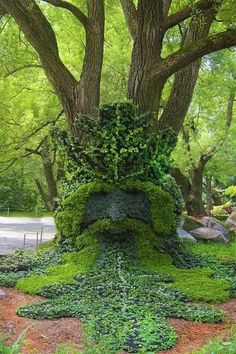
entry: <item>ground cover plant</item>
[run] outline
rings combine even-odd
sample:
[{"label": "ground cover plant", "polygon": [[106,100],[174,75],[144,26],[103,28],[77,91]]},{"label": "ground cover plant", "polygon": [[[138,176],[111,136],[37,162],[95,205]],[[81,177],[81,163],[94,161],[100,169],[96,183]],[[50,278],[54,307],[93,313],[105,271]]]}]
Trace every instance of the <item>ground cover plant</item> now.
[{"label": "ground cover plant", "polygon": [[[176,230],[179,221],[181,200],[177,186],[168,173],[170,165],[170,154],[176,141],[176,135],[168,129],[163,131],[157,137],[150,133],[152,126],[152,114],[139,115],[136,107],[127,103],[102,106],[98,113],[98,122],[96,126],[91,126],[89,117],[78,115],[78,125],[88,137],[84,144],[61,131],[53,130],[54,138],[61,142],[61,148],[66,156],[69,173],[63,196],[56,218],[58,233],[56,240],[42,247],[38,252],[18,251],[16,255],[0,258],[0,285],[13,286],[26,293],[43,295],[47,300],[41,303],[21,306],[17,311],[17,315],[37,319],[50,319],[64,317],[76,317],[82,320],[89,338],[98,343],[105,343],[111,354],[123,349],[131,353],[154,352],[172,347],[177,339],[176,333],[166,320],[168,318],[180,318],[194,321],[218,323],[224,321],[224,313],[211,304],[225,301],[235,295],[236,284],[235,279],[236,271],[235,260],[218,260],[210,255],[196,252],[179,240]],[[197,302],[209,303],[206,306]]]},{"label": "ground cover plant", "polygon": [[[218,322],[223,321],[224,317],[223,313],[211,306],[203,306],[189,302],[193,299],[198,299],[215,302],[224,301],[232,295],[228,290],[230,288],[229,283],[221,279],[208,278],[215,271],[201,268],[189,269],[178,268],[173,265],[168,255],[155,249],[150,239],[143,241],[142,234],[138,237],[132,233],[114,234],[108,232],[87,240],[87,246],[79,251],[60,253],[56,267],[63,267],[63,258],[70,262],[74,259],[80,263],[79,252],[86,253],[88,259],[94,241],[102,250],[90,271],[86,273],[77,270],[72,277],[65,272],[63,278],[58,279],[56,274],[56,283],[51,282],[50,268],[38,270],[38,274],[34,274],[32,258],[36,259],[34,266],[41,257],[51,259],[52,254],[58,253],[57,249],[50,248],[40,252],[37,256],[33,251],[26,251],[24,256],[31,265],[26,272],[28,276],[18,281],[19,288],[27,292],[40,294],[49,299],[45,303],[25,306],[18,309],[19,315],[38,319],[64,317],[68,316],[77,317],[83,320],[89,337],[99,342],[105,339],[111,353],[121,349],[136,353],[140,350],[155,351],[171,347],[176,341],[177,337],[174,331],[165,321],[165,317],[183,318],[203,322]],[[184,288],[185,280],[195,285],[189,294],[188,285]],[[145,257],[140,258],[140,254],[146,253],[153,262],[145,262]],[[18,261],[12,264],[12,269],[16,269],[19,265]],[[225,263],[224,268],[229,279],[229,270]],[[35,288],[35,282],[40,284],[39,288]],[[204,258],[209,264],[213,260]],[[137,239],[134,247],[133,237]],[[2,277],[1,284],[6,285]],[[21,270],[17,272],[22,277]],[[182,285],[182,292],[178,289]],[[5,271],[5,280],[8,275]],[[23,264],[22,258],[19,263]],[[39,282],[41,276],[43,281]],[[225,273],[220,277],[224,278]]]}]

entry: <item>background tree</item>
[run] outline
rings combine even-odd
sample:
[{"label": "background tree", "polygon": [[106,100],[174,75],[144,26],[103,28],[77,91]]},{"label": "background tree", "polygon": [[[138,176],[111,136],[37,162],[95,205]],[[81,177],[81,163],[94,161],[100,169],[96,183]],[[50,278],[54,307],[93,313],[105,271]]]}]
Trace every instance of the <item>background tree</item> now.
[{"label": "background tree", "polygon": [[[201,1],[189,1],[186,6],[177,11],[177,1],[138,0],[137,8],[132,0],[125,0],[121,2],[130,31],[134,39],[128,86],[128,98],[139,105],[141,112],[154,111],[158,116],[163,89],[168,79],[177,72],[174,85],[157,127],[171,126],[174,130],[179,131],[190,103],[200,64],[198,60],[204,55],[236,44],[236,30],[231,24],[235,18],[223,19],[219,29],[219,22],[213,21],[216,15],[221,17],[223,12],[231,10],[233,5],[226,1],[207,0]],[[6,13],[13,17],[29,42],[37,52],[47,76],[60,100],[69,123],[72,134],[79,136],[75,123],[77,111],[91,116],[99,104],[101,74],[103,59],[104,35],[104,1],[87,0],[86,9],[80,8],[71,2],[58,0],[43,1],[38,4],[34,0],[27,1],[23,0],[17,1],[0,0],[2,13]],[[69,12],[75,17],[78,24],[84,26],[86,41],[84,58],[79,80],[76,79],[72,72],[62,61],[59,53],[57,37],[47,15],[47,7],[46,3]],[[169,30],[181,24],[185,26],[179,37],[179,45],[165,57],[165,41]],[[187,92],[185,83],[191,83]],[[188,67],[188,71],[182,71]]]},{"label": "background tree", "polygon": [[[195,96],[185,123],[182,129],[181,138],[174,155],[176,161],[175,166],[172,170],[172,174],[181,188],[187,211],[189,215],[195,215],[204,214],[205,210],[202,196],[204,188],[206,194],[209,208],[212,208],[211,187],[213,175],[217,174],[212,172],[216,167],[215,163],[220,157],[221,165],[226,166],[226,164],[234,166],[234,154],[231,147],[234,146],[235,132],[234,112],[235,88],[234,74],[230,73],[235,69],[232,61],[231,53],[220,53],[210,60],[206,58],[205,67],[200,75],[201,79],[197,87]],[[232,156],[226,161],[223,155],[225,154],[230,155],[232,152]],[[224,167],[224,175],[230,175],[230,167],[226,173]],[[206,168],[211,160],[213,160],[210,168]],[[203,181],[204,175],[206,176],[205,181],[205,187]],[[223,62],[226,65],[218,65]]]}]

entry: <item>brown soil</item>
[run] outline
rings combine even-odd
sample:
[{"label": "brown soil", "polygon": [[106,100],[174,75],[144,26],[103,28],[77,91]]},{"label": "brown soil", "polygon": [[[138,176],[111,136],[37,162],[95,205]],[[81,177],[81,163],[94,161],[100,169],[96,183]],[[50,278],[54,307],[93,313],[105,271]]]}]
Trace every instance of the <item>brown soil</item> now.
[{"label": "brown soil", "polygon": [[4,334],[8,339],[5,344],[10,344],[14,342],[22,331],[29,326],[32,325],[29,330],[25,343],[24,349],[22,351],[23,354],[52,354],[60,343],[71,342],[75,343],[79,347],[81,347],[81,341],[83,333],[83,329],[80,321],[73,318],[65,318],[53,320],[32,320],[20,317],[16,315],[16,310],[18,306],[32,302],[41,302],[43,299],[37,296],[33,297],[22,293],[14,289],[9,289],[1,288],[6,294],[6,296],[0,298],[0,332]]},{"label": "brown soil", "polygon": [[[56,320],[31,320],[19,317],[16,314],[17,307],[24,304],[37,301],[43,301],[42,297],[30,296],[22,293],[14,289],[3,289],[7,296],[0,298],[0,331],[8,338],[6,342],[8,344],[14,342],[21,332],[31,324],[22,354],[52,354],[60,343],[72,342],[81,348],[81,344],[83,333],[83,327],[78,319],[70,318],[64,318]],[[196,349],[207,342],[212,338],[218,336],[226,336],[231,325],[236,322],[236,298],[220,306],[225,312],[228,320],[222,324],[209,324],[197,323],[189,321],[174,319],[170,319],[169,322],[177,332],[179,339],[174,348],[164,351],[158,353],[161,354],[186,354],[191,353],[192,349]]]}]

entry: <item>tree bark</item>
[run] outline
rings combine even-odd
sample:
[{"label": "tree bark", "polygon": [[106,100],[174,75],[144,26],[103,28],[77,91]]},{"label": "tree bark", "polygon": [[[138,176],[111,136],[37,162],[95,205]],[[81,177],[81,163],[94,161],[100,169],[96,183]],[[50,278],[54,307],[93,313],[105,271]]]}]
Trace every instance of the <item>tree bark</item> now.
[{"label": "tree bark", "polygon": [[[201,58],[176,73],[171,93],[160,119],[157,124],[158,129],[163,129],[170,126],[176,133],[179,133],[181,129],[191,101],[196,84],[201,63]],[[203,13],[202,15],[194,16],[188,29],[185,37],[183,40],[183,46],[187,46],[199,39],[206,37],[209,31],[215,15],[215,9],[210,9]]]},{"label": "tree bark", "polygon": [[132,52],[132,59],[129,77],[128,88],[128,98],[133,100],[134,103],[139,105],[140,111],[143,112],[151,111],[158,112],[161,94],[164,84],[164,80],[152,80],[151,76],[150,76],[153,65],[161,61],[161,56],[162,42],[164,34],[164,26],[163,5],[162,1],[150,0],[140,0],[138,4],[137,13],[137,29]]},{"label": "tree bark", "polygon": [[76,111],[93,117],[99,105],[100,99],[100,86],[103,58],[104,36],[104,0],[87,0],[88,8],[88,20],[86,28],[85,26],[86,36],[86,45],[82,71],[80,80],[73,93],[75,99]]},{"label": "tree bark", "polygon": [[133,0],[120,0],[121,5],[124,13],[129,31],[133,39],[135,39],[137,31],[137,11],[134,3]]}]

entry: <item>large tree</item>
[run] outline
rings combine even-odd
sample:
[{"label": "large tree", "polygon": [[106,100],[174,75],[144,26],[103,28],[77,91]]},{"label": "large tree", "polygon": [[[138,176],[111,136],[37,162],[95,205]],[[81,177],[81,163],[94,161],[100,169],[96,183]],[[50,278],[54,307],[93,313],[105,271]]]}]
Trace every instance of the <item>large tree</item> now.
[{"label": "large tree", "polygon": [[[230,26],[224,22],[221,27],[214,20],[221,11],[229,6],[228,1],[221,0],[205,0],[182,2],[186,5],[177,9],[178,2],[169,0],[158,1],[154,0],[139,0],[137,4],[131,0],[120,0],[130,33],[133,38],[133,47],[127,93],[127,97],[140,106],[140,112],[154,111],[159,117],[155,129],[171,126],[176,132],[180,131],[193,94],[202,57],[207,54],[236,45],[236,30],[229,20]],[[78,112],[92,116],[99,104],[101,76],[103,61],[104,33],[104,0],[87,0],[87,8],[86,12],[79,7],[75,1],[51,0],[46,0],[38,2],[33,0],[0,0],[0,11],[2,15],[9,15],[14,18],[27,39],[39,55],[40,60],[48,78],[60,100],[68,120],[71,132],[75,136],[80,136],[75,124],[75,120]],[[83,26],[86,38],[84,58],[79,80],[78,81],[61,59],[58,47],[57,38],[50,21],[44,13],[45,3],[58,7],[70,12],[78,22],[78,26]],[[165,46],[168,33],[175,27],[179,28],[182,39],[180,44],[174,48],[173,52],[166,56]],[[172,75],[175,75],[171,92],[163,110],[162,95],[165,84]]]}]

